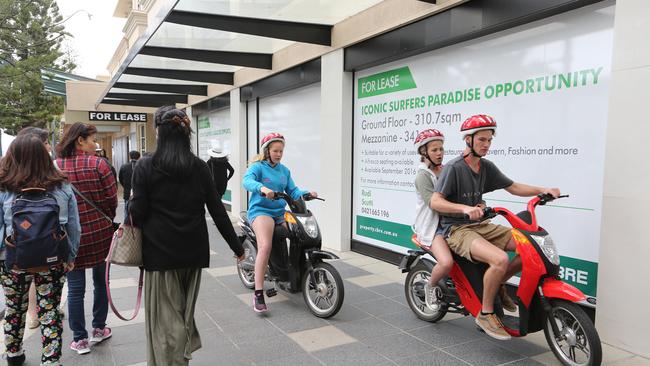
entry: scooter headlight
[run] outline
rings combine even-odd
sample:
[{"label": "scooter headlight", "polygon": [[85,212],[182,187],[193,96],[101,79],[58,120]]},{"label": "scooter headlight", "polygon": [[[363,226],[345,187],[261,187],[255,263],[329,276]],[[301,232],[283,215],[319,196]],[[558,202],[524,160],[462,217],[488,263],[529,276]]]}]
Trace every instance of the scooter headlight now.
[{"label": "scooter headlight", "polygon": [[550,235],[544,236],[531,235],[531,236],[539,246],[546,257],[552,264],[556,265],[560,265],[560,260],[559,253]]},{"label": "scooter headlight", "polygon": [[312,216],[296,216],[296,217],[301,223],[304,229],[308,236],[314,239],[316,239],[317,238],[319,234],[319,230],[318,225],[316,219]]}]

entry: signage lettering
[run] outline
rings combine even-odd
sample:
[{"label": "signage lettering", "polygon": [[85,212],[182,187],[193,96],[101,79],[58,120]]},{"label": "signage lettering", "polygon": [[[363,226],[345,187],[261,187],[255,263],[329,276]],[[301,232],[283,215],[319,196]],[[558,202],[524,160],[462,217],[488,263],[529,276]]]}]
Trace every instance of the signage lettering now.
[{"label": "signage lettering", "polygon": [[147,113],[132,113],[110,112],[89,112],[89,121],[108,121],[131,122],[147,122]]}]

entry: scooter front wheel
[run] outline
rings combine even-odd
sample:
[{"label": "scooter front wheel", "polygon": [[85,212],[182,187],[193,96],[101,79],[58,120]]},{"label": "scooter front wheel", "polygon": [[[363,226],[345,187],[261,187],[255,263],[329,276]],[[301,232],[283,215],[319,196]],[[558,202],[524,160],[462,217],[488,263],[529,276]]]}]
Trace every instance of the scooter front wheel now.
[{"label": "scooter front wheel", "polygon": [[424,264],[420,262],[409,271],[405,280],[405,297],[410,308],[419,319],[429,322],[436,322],[440,320],[446,315],[447,311],[442,305],[438,311],[433,311],[426,305],[425,298],[425,284],[429,281],[431,270]]},{"label": "scooter front wheel", "polygon": [[256,258],[257,253],[256,249],[249,240],[245,240],[243,245],[245,252],[245,259],[241,262],[237,264],[237,269],[238,275],[242,283],[246,288],[250,289],[254,289],[255,285],[255,273],[254,269]]},{"label": "scooter front wheel", "polygon": [[[570,302],[562,300],[551,300],[551,311],[548,315],[544,330],[546,339],[551,349],[560,362],[564,365],[571,366],[596,366],[601,364],[602,358],[602,347],[598,334],[592,321],[580,306]],[[559,335],[554,332],[551,322],[556,323]]]},{"label": "scooter front wheel", "polygon": [[309,276],[309,272],[304,273],[302,289],[303,298],[309,309],[316,316],[322,318],[328,318],[335,315],[340,309],[343,303],[344,297],[344,286],[339,272],[329,263],[320,262],[314,265],[313,270],[313,276]]}]

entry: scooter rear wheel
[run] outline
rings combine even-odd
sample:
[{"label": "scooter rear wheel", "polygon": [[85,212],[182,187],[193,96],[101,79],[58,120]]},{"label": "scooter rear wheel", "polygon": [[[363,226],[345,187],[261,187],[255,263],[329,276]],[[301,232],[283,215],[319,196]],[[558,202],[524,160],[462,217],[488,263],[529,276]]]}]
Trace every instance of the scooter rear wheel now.
[{"label": "scooter rear wheel", "polygon": [[420,262],[414,267],[410,269],[405,281],[405,296],[408,304],[411,309],[419,319],[429,322],[436,322],[440,320],[446,315],[447,311],[443,305],[437,312],[433,311],[426,306],[424,287],[429,280],[431,271],[426,265]]},{"label": "scooter rear wheel", "polygon": [[302,290],[303,298],[309,309],[315,316],[322,318],[328,318],[335,315],[340,309],[343,303],[344,297],[344,287],[342,279],[335,267],[328,263],[321,262],[313,265],[313,277],[315,281],[313,283],[307,271],[303,276]]},{"label": "scooter rear wheel", "polygon": [[249,289],[254,289],[255,285],[254,279],[255,275],[254,269],[247,269],[243,268],[242,264],[246,264],[251,266],[254,268],[257,253],[256,249],[249,240],[245,240],[243,245],[245,252],[245,259],[241,263],[237,265],[237,270],[240,280],[244,286]]},{"label": "scooter rear wheel", "polygon": [[[544,332],[548,343],[551,349],[560,362],[564,365],[571,366],[596,366],[601,364],[602,358],[602,346],[597,332],[593,323],[581,307],[573,303],[562,300],[551,300],[552,308],[545,325]],[[551,325],[550,321],[555,321],[560,334],[555,334]]]}]

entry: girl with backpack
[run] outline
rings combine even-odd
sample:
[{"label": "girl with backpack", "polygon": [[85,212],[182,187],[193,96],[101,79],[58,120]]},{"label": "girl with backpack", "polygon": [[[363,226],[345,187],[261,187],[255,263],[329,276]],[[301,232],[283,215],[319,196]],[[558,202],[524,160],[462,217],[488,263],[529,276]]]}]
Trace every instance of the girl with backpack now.
[{"label": "girl with backpack", "polygon": [[[61,316],[58,310],[66,273],[73,269],[81,232],[75,196],[64,174],[55,168],[41,139],[30,134],[17,137],[12,143],[6,155],[0,163],[0,232],[5,239],[0,247],[0,276],[6,299],[4,334],[8,365],[19,366],[26,360],[22,345],[30,284],[33,280],[36,286],[38,305],[37,311],[41,329],[42,348],[41,365],[60,365],[63,326]],[[32,206],[43,204],[35,210],[19,210],[18,207]],[[24,239],[29,235],[43,238],[37,241]],[[43,236],[41,232],[53,234]],[[38,215],[44,212],[50,216]]]}]

